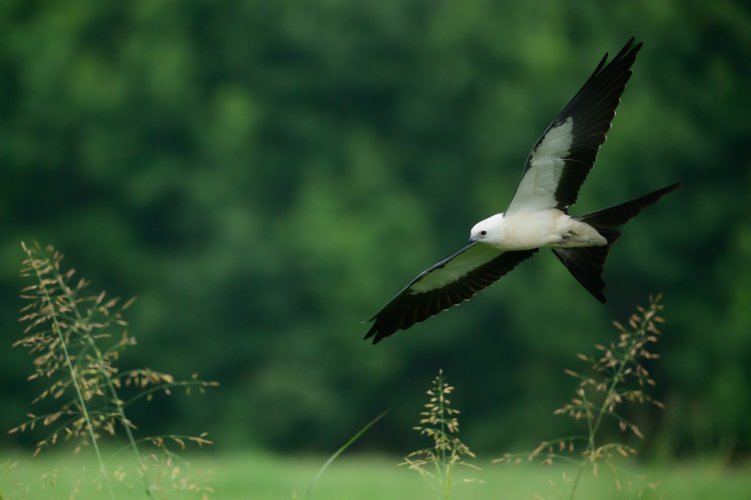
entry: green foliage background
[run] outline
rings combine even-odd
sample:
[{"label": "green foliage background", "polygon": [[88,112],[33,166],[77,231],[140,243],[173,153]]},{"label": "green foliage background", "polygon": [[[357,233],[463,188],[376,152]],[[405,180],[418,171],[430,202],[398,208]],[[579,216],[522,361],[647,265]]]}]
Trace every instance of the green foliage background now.
[{"label": "green foliage background", "polygon": [[[159,399],[133,417],[147,429],[208,430],[220,446],[261,446],[281,450],[329,450],[386,407],[392,412],[360,445],[403,453],[416,438],[411,430],[430,379],[442,367],[457,390],[456,405],[463,410],[463,438],[475,451],[504,450],[550,437],[571,424],[550,414],[567,399],[576,383],[561,374],[578,352],[613,336],[608,320],[623,317],[650,292],[665,291],[667,324],[656,374],[666,411],[638,410],[648,454],[746,452],[751,446],[751,120],[751,10],[745,2],[672,0],[611,3],[477,0],[284,1],[134,0],[128,2],[3,0],[0,4],[0,260],[2,359],[0,363],[0,430],[16,424],[28,410],[36,387],[26,382],[30,359],[9,346],[18,336],[20,240],[54,243],[96,287],[140,299],[130,312],[131,330],[141,343],[124,362],[217,380],[223,385],[205,397]],[[475,300],[373,347],[360,340],[367,328],[363,323],[413,275],[462,246],[473,223],[506,207],[530,146],[590,73],[605,51],[616,52],[633,33],[645,43],[609,138],[574,210],[582,212],[621,202],[680,179],[684,187],[632,222],[611,256],[606,271],[608,306],[602,307],[584,291],[552,256],[543,252]],[[2,446],[26,444],[27,437],[0,435]]]}]

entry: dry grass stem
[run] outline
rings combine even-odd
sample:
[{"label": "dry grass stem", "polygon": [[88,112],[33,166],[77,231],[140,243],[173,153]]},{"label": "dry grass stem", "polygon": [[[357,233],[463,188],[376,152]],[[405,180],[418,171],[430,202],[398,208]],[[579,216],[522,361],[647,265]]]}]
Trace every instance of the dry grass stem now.
[{"label": "dry grass stem", "polygon": [[21,311],[20,321],[25,325],[22,337],[13,345],[27,349],[33,360],[33,371],[28,380],[44,381],[44,387],[32,403],[55,403],[56,410],[39,415],[28,413],[26,420],[8,432],[32,431],[39,427],[48,428],[47,436],[37,442],[34,456],[46,448],[62,442],[72,442],[74,454],[89,446],[94,449],[100,469],[100,477],[110,498],[114,498],[111,481],[123,482],[129,476],[120,466],[110,473],[99,444],[107,437],[115,442],[122,440],[137,460],[137,475],[143,480],[146,495],[150,496],[167,488],[182,491],[208,491],[207,487],[195,482],[184,472],[190,470],[172,448],[184,449],[187,443],[203,446],[210,443],[205,434],[197,436],[136,437],[137,426],[127,416],[126,409],[141,399],[149,400],[156,394],[170,395],[176,389],[203,391],[218,384],[199,380],[195,374],[190,380],[176,381],[172,375],[145,368],[121,371],[116,364],[125,349],[135,344],[135,339],[129,335],[123,313],[134,303],[133,299],[123,302],[118,298],[108,298],[104,291],[94,295],[86,292],[87,280],[75,278],[75,271],[61,269],[62,255],[53,248],[22,244],[25,255],[21,275],[33,282],[22,290],[21,297],[27,302]]},{"label": "dry grass stem", "polygon": [[[660,303],[661,295],[649,297],[649,305],[645,308],[637,305],[637,311],[630,316],[625,326],[617,321],[613,323],[618,335],[617,339],[607,345],[595,344],[593,354],[578,354],[577,358],[589,366],[585,373],[567,369],[564,373],[578,380],[574,395],[567,404],[556,410],[554,414],[567,416],[582,423],[582,433],[542,442],[531,452],[523,454],[506,454],[493,462],[500,463],[520,463],[524,461],[538,461],[543,464],[551,464],[555,461],[564,461],[578,465],[574,478],[563,478],[572,485],[568,497],[574,499],[584,469],[589,467],[594,475],[598,475],[600,463],[604,465],[612,472],[617,490],[625,486],[620,476],[626,474],[625,469],[617,464],[617,460],[623,460],[638,454],[633,447],[617,442],[601,443],[599,439],[604,422],[611,422],[621,433],[629,433],[643,440],[644,436],[637,424],[627,418],[622,408],[629,404],[650,404],[663,409],[662,403],[654,399],[645,391],[656,384],[650,373],[648,366],[660,357],[652,351],[661,334],[657,324],[665,323],[659,312],[664,308]],[[625,484],[631,489],[634,477],[646,486],[637,492],[640,497],[647,489],[654,489],[655,485],[630,473],[631,478]]]},{"label": "dry grass stem", "polygon": [[[479,470],[479,468],[465,461],[466,458],[475,458],[475,454],[458,438],[459,428],[458,416],[460,411],[452,407],[449,397],[454,390],[452,386],[448,385],[441,369],[432,383],[432,387],[426,392],[430,399],[424,406],[419,424],[413,428],[422,435],[431,439],[433,443],[432,447],[415,451],[409,454],[401,465],[405,465],[423,476],[433,480],[443,499],[448,499],[452,497],[454,481],[454,472],[457,466],[464,466]],[[464,481],[474,481],[474,479],[467,479]]]}]

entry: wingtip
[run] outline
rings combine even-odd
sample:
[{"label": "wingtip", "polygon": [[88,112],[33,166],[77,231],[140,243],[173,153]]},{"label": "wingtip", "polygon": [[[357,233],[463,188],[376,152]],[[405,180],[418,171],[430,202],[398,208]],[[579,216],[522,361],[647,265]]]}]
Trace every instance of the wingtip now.
[{"label": "wingtip", "polygon": [[363,340],[367,340],[374,335],[375,331],[375,325],[373,325],[365,335],[363,338]]},{"label": "wingtip", "polygon": [[627,42],[621,50],[619,54],[620,58],[625,58],[631,56],[635,57],[642,47],[644,42],[639,42],[635,44],[636,40],[636,36],[632,36]]},{"label": "wingtip", "polygon": [[658,199],[663,196],[677,189],[681,186],[681,182],[679,181],[659,189],[652,194],[658,195]]},{"label": "wingtip", "polygon": [[[643,42],[640,42],[635,45],[636,37],[632,36],[624,45],[617,54],[612,61],[623,61],[627,59],[631,59],[635,60],[638,53],[643,46]],[[632,60],[630,64],[634,64]]]},{"label": "wingtip", "polygon": [[376,344],[388,335],[383,335],[381,331],[378,327],[377,323],[374,323],[366,334],[363,338],[363,340],[369,340],[372,336],[372,345]]},{"label": "wingtip", "polygon": [[364,340],[368,340],[372,337],[371,345],[374,345],[378,343],[385,338],[386,338],[386,336],[381,334],[380,331],[376,331],[375,329],[371,329],[368,333],[363,339]]}]

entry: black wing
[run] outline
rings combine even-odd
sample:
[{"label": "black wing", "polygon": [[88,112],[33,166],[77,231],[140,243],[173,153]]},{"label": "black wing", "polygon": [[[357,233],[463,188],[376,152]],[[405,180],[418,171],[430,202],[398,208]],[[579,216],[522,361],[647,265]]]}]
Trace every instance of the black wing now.
[{"label": "black wing", "polygon": [[564,210],[575,203],[580,187],[593,166],[599,149],[605,140],[621,96],[631,75],[631,68],[641,47],[641,43],[634,45],[633,37],[607,65],[607,53],[603,58],[589,79],[552,123],[548,127],[533,148],[528,157],[520,183],[506,213],[557,208]]},{"label": "black wing", "polygon": [[420,274],[375,315],[370,321],[374,322],[364,339],[373,338],[373,345],[398,330],[404,330],[442,311],[469,299],[477,293],[495,282],[525,259],[533,255],[537,250],[506,252],[482,243],[472,243],[446,259],[436,264]]}]

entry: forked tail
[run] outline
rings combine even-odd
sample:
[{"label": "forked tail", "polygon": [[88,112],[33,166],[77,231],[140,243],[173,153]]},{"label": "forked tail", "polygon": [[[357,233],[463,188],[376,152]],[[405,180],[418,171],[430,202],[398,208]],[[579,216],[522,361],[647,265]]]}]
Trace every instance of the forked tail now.
[{"label": "forked tail", "polygon": [[603,292],[605,284],[601,277],[609,250],[622,233],[618,228],[640,213],[642,209],[658,201],[661,197],[677,188],[681,183],[676,183],[622,204],[591,213],[573,217],[578,221],[586,223],[595,228],[608,241],[607,245],[601,246],[578,248],[554,248],[553,252],[579,282],[596,298],[603,303],[607,302]]}]

